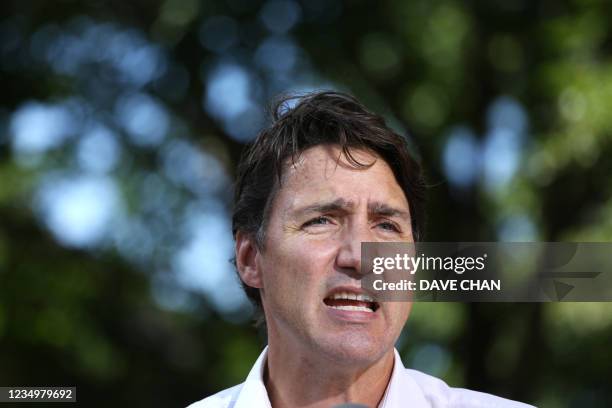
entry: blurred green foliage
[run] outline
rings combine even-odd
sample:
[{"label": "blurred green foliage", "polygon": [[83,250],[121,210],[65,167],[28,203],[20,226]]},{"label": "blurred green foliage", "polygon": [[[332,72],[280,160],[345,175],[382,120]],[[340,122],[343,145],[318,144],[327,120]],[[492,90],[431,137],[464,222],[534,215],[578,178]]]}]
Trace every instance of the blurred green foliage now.
[{"label": "blurred green foliage", "polygon": [[[612,241],[612,32],[612,3],[601,0],[399,1],[177,1],[3,1],[0,23],[0,69],[2,88],[0,120],[0,385],[77,385],[79,401],[89,406],[126,405],[181,406],[243,380],[262,347],[262,338],[250,324],[248,308],[239,302],[225,309],[209,291],[174,278],[181,265],[175,260],[191,239],[180,225],[195,225],[194,208],[213,219],[226,219],[231,201],[231,177],[243,146],[265,122],[262,105],[279,92],[332,87],[353,93],[410,138],[423,163],[430,186],[427,241],[541,240],[546,241]],[[500,304],[439,304],[417,304],[398,344],[406,364],[444,378],[451,384],[494,393],[546,407],[606,407],[612,405],[612,351],[612,306],[600,303]],[[121,211],[104,219],[111,230],[84,244],[62,238],[45,206],[45,192],[67,178],[95,174],[119,199]],[[109,147],[79,156],[85,135],[100,124],[113,135],[119,152],[112,163]],[[36,115],[70,115],[62,130],[53,134],[56,123],[33,122]],[[219,269],[199,246],[203,275]],[[26,144],[33,131],[58,140]],[[106,156],[108,169],[93,168],[91,164]],[[464,150],[451,150],[455,139]],[[102,195],[93,200],[102,208]]]}]

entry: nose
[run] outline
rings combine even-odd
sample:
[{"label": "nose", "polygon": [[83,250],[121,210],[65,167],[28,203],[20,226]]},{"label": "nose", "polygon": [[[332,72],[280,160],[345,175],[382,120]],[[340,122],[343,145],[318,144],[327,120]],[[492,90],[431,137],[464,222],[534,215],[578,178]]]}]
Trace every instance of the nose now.
[{"label": "nose", "polygon": [[374,242],[374,238],[367,223],[351,225],[351,228],[346,228],[341,235],[339,248],[336,258],[336,267],[343,272],[355,279],[359,279],[366,274],[362,269],[361,254],[361,242]]}]

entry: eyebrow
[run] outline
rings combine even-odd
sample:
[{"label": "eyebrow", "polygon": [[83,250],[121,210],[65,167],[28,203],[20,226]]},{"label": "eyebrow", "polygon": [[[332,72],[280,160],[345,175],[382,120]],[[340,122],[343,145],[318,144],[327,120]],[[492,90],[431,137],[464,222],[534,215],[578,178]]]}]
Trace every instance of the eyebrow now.
[{"label": "eyebrow", "polygon": [[[338,212],[348,212],[354,208],[355,206],[354,202],[340,198],[333,201],[320,203],[316,203],[292,210],[293,215],[299,215],[313,213]],[[391,217],[398,217],[410,221],[410,215],[408,211],[390,206],[384,203],[378,202],[372,202],[368,204],[368,213],[372,215]]]},{"label": "eyebrow", "polygon": [[409,221],[410,219],[410,215],[408,211],[403,209],[392,207],[384,203],[378,202],[373,202],[368,204],[368,212],[375,215],[391,217],[397,217],[405,219]]},{"label": "eyebrow", "polygon": [[316,203],[295,209],[295,210],[291,212],[295,215],[299,215],[303,214],[314,213],[329,212],[350,211],[354,207],[354,203],[340,198],[333,201],[320,203]]}]

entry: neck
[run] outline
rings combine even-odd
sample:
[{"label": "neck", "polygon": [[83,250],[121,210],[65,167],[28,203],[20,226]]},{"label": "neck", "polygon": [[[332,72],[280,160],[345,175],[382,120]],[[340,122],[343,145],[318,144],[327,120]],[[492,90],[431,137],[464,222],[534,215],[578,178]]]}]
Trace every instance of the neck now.
[{"label": "neck", "polygon": [[295,407],[306,407],[310,408],[329,407],[349,402],[363,404],[369,407],[378,407],[384,395],[392,373],[394,364],[394,355],[393,348],[384,354],[382,358],[367,366],[346,364],[339,366],[337,361],[332,361],[319,354],[300,351],[270,339],[268,350],[264,379],[269,398],[274,408]]}]

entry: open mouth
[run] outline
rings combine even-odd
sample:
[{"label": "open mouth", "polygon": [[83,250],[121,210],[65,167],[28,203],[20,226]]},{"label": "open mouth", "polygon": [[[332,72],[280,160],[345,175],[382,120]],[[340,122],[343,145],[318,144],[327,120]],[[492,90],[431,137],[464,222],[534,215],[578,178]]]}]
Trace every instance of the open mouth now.
[{"label": "open mouth", "polygon": [[348,292],[336,292],[325,298],[324,303],[328,306],[335,309],[350,311],[368,312],[371,313],[375,312],[380,306],[372,297],[366,294],[360,294]]}]

